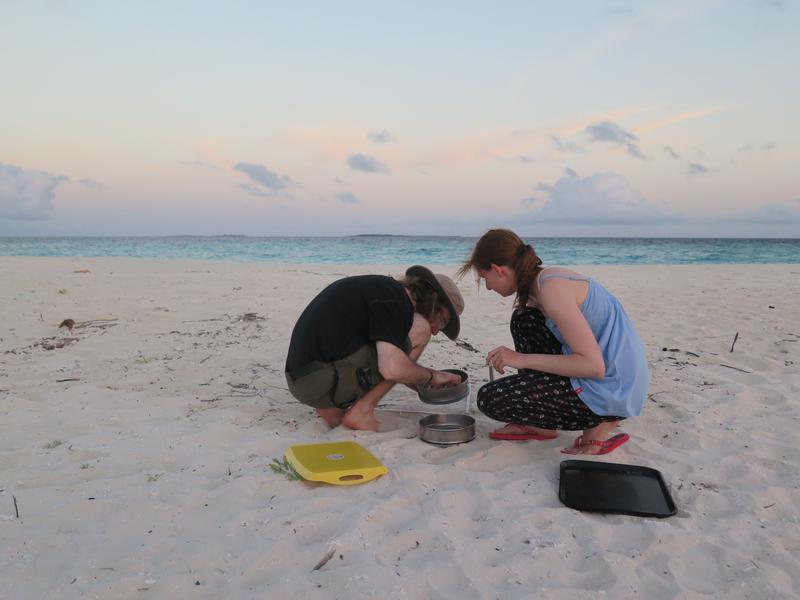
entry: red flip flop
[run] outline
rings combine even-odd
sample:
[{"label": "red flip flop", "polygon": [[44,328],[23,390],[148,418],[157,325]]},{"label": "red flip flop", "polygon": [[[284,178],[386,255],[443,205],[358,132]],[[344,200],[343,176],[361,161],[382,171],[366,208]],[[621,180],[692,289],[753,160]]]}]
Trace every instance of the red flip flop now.
[{"label": "red flip flop", "polygon": [[489,433],[489,437],[496,440],[517,441],[524,441],[529,440],[544,441],[554,439],[559,436],[558,434],[552,435],[544,435],[536,433],[521,433],[517,434],[511,433],[502,433],[495,431]]},{"label": "red flip flop", "polygon": [[[590,440],[584,441],[582,436],[578,437],[574,443],[573,448],[580,448],[590,446],[599,446],[600,450],[594,454],[597,455],[608,454],[629,440],[630,436],[625,433],[620,433],[604,441],[598,440]],[[562,453],[572,454],[564,450],[563,449]]]}]

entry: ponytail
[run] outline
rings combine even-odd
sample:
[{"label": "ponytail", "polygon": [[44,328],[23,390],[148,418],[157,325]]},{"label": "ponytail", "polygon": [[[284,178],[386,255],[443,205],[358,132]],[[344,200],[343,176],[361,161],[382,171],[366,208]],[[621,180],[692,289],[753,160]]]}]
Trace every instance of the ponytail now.
[{"label": "ponytail", "polygon": [[527,305],[532,295],[532,288],[541,269],[542,261],[531,245],[526,243],[514,232],[504,229],[493,229],[486,232],[478,241],[470,257],[461,267],[458,272],[458,276],[462,277],[471,270],[488,270],[494,265],[511,267],[514,271],[517,294],[514,304],[515,308],[521,308]]},{"label": "ponytail", "polygon": [[532,295],[532,289],[535,284],[536,278],[541,269],[542,261],[530,244],[525,244],[520,247],[515,264],[512,267],[514,271],[516,282],[517,293],[514,306],[520,308],[527,306]]}]

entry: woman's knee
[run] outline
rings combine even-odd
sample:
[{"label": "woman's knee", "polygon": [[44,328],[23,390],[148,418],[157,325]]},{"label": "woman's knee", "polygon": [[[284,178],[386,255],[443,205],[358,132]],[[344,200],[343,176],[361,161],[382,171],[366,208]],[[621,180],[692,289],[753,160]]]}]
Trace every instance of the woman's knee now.
[{"label": "woman's knee", "polygon": [[500,399],[499,393],[499,387],[496,382],[491,382],[479,387],[476,398],[476,404],[479,410],[488,416],[495,414],[496,405]]}]

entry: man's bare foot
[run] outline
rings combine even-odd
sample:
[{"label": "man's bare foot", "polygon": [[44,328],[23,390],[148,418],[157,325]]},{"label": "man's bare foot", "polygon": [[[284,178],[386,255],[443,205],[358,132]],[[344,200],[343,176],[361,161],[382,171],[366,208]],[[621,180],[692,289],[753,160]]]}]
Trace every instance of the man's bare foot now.
[{"label": "man's bare foot", "polygon": [[619,425],[619,421],[609,421],[601,423],[595,427],[583,431],[583,435],[577,438],[572,446],[563,449],[562,453],[575,455],[576,454],[604,454],[611,451],[628,439],[626,435],[624,439],[614,436],[614,440],[609,439],[614,429]]},{"label": "man's bare foot", "polygon": [[321,409],[317,409],[317,413],[331,428],[335,428],[341,424],[343,419],[344,411],[338,408],[323,408]]},{"label": "man's bare foot", "polygon": [[490,433],[490,437],[497,439],[533,439],[540,440],[553,439],[559,436],[557,431],[520,424],[510,423]]},{"label": "man's bare foot", "polygon": [[357,430],[378,431],[379,423],[374,414],[374,408],[361,408],[357,402],[344,415],[341,422],[346,426],[351,429]]}]

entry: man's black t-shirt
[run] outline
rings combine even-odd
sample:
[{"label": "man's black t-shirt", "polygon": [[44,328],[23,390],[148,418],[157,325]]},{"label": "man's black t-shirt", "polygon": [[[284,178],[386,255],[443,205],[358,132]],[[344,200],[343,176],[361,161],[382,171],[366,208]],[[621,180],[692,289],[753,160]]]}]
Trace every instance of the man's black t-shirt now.
[{"label": "man's black t-shirt", "polygon": [[380,275],[364,275],[343,278],[331,284],[317,295],[300,315],[292,334],[286,365],[286,371],[293,371],[314,361],[330,362],[344,358],[369,342],[384,341],[403,348],[413,322],[413,306],[401,283],[389,277]]}]

